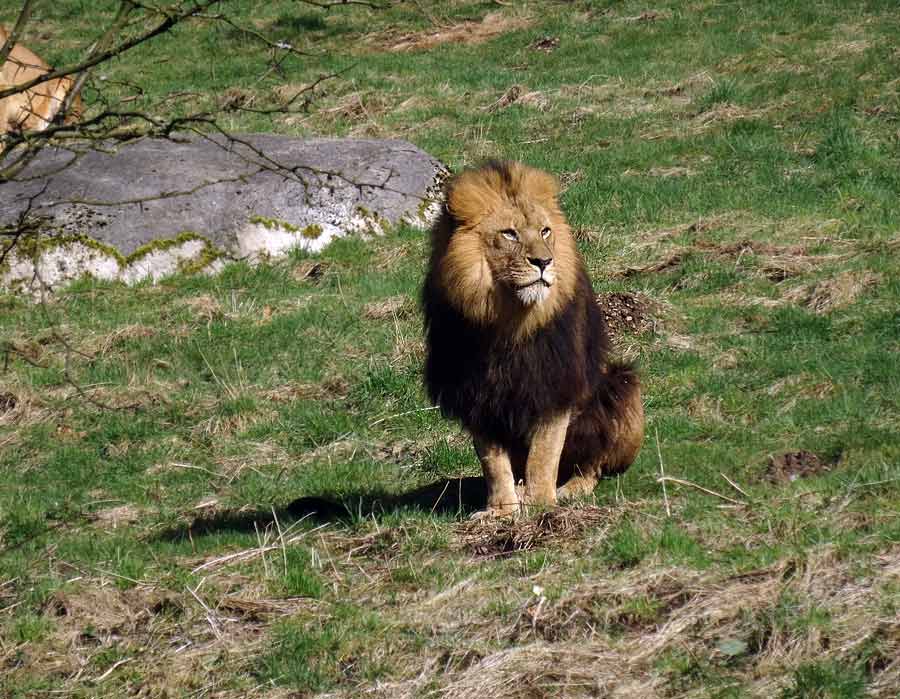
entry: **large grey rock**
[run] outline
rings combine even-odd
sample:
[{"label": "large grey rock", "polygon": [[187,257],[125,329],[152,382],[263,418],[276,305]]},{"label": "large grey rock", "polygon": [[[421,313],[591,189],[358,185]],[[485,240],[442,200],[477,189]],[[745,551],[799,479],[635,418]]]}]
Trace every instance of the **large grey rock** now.
[{"label": "large grey rock", "polygon": [[164,276],[180,269],[219,268],[227,259],[258,259],[281,254],[297,246],[316,252],[336,237],[351,232],[378,233],[401,221],[426,228],[439,210],[441,182],[447,172],[439,162],[407,141],[298,139],[279,135],[254,134],[230,137],[145,139],[120,146],[76,154],[63,149],[46,149],[13,181],[0,184],[0,226],[13,226],[25,212],[40,224],[41,242],[12,252],[0,272],[0,286],[30,285],[36,276],[50,287],[83,274],[129,282]]}]

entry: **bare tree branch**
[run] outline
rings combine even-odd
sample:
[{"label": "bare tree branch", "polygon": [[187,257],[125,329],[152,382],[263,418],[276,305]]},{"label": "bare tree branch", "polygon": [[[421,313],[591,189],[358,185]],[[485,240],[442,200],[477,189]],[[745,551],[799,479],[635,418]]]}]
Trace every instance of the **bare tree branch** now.
[{"label": "bare tree branch", "polygon": [[328,2],[322,2],[315,0],[299,0],[304,4],[327,10],[339,6],[349,6],[354,5],[367,7],[378,10],[386,9],[387,6],[364,0],[332,0]]},{"label": "bare tree branch", "polygon": [[22,31],[29,20],[34,3],[33,0],[25,0],[18,16],[17,20],[4,45],[0,49],[0,67],[4,64],[12,50],[18,41]]},{"label": "bare tree branch", "polygon": [[28,90],[47,81],[79,73],[122,54],[171,29],[181,21],[193,17],[223,0],[203,0],[195,6],[182,12],[166,13],[166,18],[151,30],[123,42],[117,46],[103,51],[91,54],[88,58],[79,63],[51,71],[40,76],[11,88],[0,90],[0,99]]}]

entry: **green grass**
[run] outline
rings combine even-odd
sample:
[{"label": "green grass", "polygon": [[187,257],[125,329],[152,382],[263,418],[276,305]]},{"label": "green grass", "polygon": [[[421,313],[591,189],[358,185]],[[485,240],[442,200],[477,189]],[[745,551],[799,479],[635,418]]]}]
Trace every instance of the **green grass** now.
[{"label": "green grass", "polygon": [[[468,437],[430,408],[421,385],[421,316],[415,305],[428,251],[424,233],[402,227],[377,240],[342,239],[318,256],[326,271],[317,281],[293,273],[309,259],[301,253],[254,269],[237,263],[217,277],[187,276],[130,288],[83,279],[43,307],[0,295],[1,391],[17,402],[0,417],[0,692],[3,696],[122,696],[141,691],[168,696],[356,696],[377,686],[381,696],[605,696],[617,688],[632,697],[897,697],[900,686],[897,566],[900,545],[900,182],[898,17],[894,2],[792,3],[671,3],[650,8],[639,3],[398,3],[380,12],[349,6],[326,13],[288,3],[226,2],[223,7],[234,19],[313,54],[286,59],[279,74],[252,36],[209,22],[192,23],[103,69],[112,91],[144,109],[173,92],[191,93],[167,104],[169,116],[211,106],[231,87],[266,105],[278,101],[275,89],[346,69],[318,91],[309,112],[270,118],[237,110],[222,117],[228,129],[308,135],[397,137],[411,140],[455,169],[491,156],[518,158],[559,174],[567,185],[562,198],[598,292],[641,293],[651,301],[652,330],[617,337],[618,351],[641,364],[649,435],[636,464],[622,477],[601,483],[589,501],[513,525],[471,525],[460,479],[480,473]],[[28,42],[55,65],[75,57],[115,4],[66,1],[39,4]],[[449,42],[411,51],[392,51],[397,44],[483,18],[509,27],[484,43]],[[768,456],[811,451],[829,468],[794,481],[771,481]],[[342,517],[298,520],[285,506],[306,495],[341,503]],[[372,319],[365,305],[400,295],[409,300],[397,318]],[[543,98],[488,110],[515,83]],[[561,39],[550,54],[531,47],[546,35]],[[658,483],[661,471],[690,485]]]}]

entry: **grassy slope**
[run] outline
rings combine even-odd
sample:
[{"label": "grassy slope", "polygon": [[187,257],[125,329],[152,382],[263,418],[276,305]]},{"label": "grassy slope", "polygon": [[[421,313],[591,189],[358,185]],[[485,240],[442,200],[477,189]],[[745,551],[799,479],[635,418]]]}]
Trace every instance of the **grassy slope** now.
[{"label": "grassy slope", "polygon": [[[532,3],[519,8],[468,3],[418,3],[375,14],[357,7],[321,16],[287,3],[234,2],[233,14],[321,54],[266,75],[265,54],[239,33],[194,25],[109,68],[110,79],[146,73],[150,97],[188,89],[199,104],[236,85],[263,103],[283,83],[300,85],[326,71],[348,70],[322,90],[311,113],[268,122],[241,112],[229,117],[231,128],[302,134],[398,136],[412,140],[455,168],[491,155],[519,158],[561,174],[568,186],[563,198],[599,292],[641,292],[652,301],[653,330],[619,336],[620,350],[641,362],[650,432],[641,458],[623,478],[601,484],[592,502],[510,526],[472,527],[461,512],[392,499],[416,487],[479,472],[467,437],[429,408],[420,386],[420,319],[415,300],[427,247],[421,233],[402,229],[379,241],[341,240],[320,257],[324,273],[314,280],[302,255],[257,270],[236,265],[217,278],[181,278],[133,289],[84,281],[43,309],[0,296],[0,338],[16,348],[0,376],[0,392],[16,397],[0,414],[0,669],[0,691],[13,696],[159,695],[276,696],[330,691],[349,697],[374,686],[380,696],[895,697],[900,689],[900,314],[899,18],[891,3],[673,3],[648,16],[642,3]],[[303,494],[345,499],[357,513],[352,522],[318,526],[266,514]],[[481,18],[495,11],[477,31],[505,21],[508,30],[480,44],[448,43],[400,53],[390,47]],[[767,456],[802,449],[835,464],[830,471],[785,484],[765,479]],[[63,22],[86,39],[97,22],[79,1],[65,0],[37,18],[64,58]],[[670,482],[665,497],[658,482],[661,457],[667,473],[744,504]],[[83,399],[66,379],[62,337],[71,346],[69,374],[109,411]],[[490,110],[513,84],[529,98]],[[531,47],[545,35],[561,39],[549,54]],[[256,548],[259,555],[215,562],[228,554]]]}]

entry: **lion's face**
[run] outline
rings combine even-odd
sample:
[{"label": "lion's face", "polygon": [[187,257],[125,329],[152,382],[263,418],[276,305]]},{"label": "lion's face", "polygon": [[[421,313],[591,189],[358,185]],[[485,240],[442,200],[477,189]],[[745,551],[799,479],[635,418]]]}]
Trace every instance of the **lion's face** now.
[{"label": "lion's face", "polygon": [[479,169],[466,171],[452,181],[447,192],[448,219],[433,231],[432,278],[440,284],[449,299],[458,310],[479,323],[510,324],[515,335],[527,334],[550,319],[573,294],[579,263],[574,241],[557,201],[557,184],[550,175],[517,163],[493,163]]},{"label": "lion's face", "polygon": [[556,278],[556,267],[554,259],[554,234],[551,217],[542,206],[530,202],[524,202],[517,206],[503,206],[486,217],[478,226],[478,232],[482,237],[486,261],[496,282],[506,288],[516,300],[525,305],[538,304],[548,299]]}]

